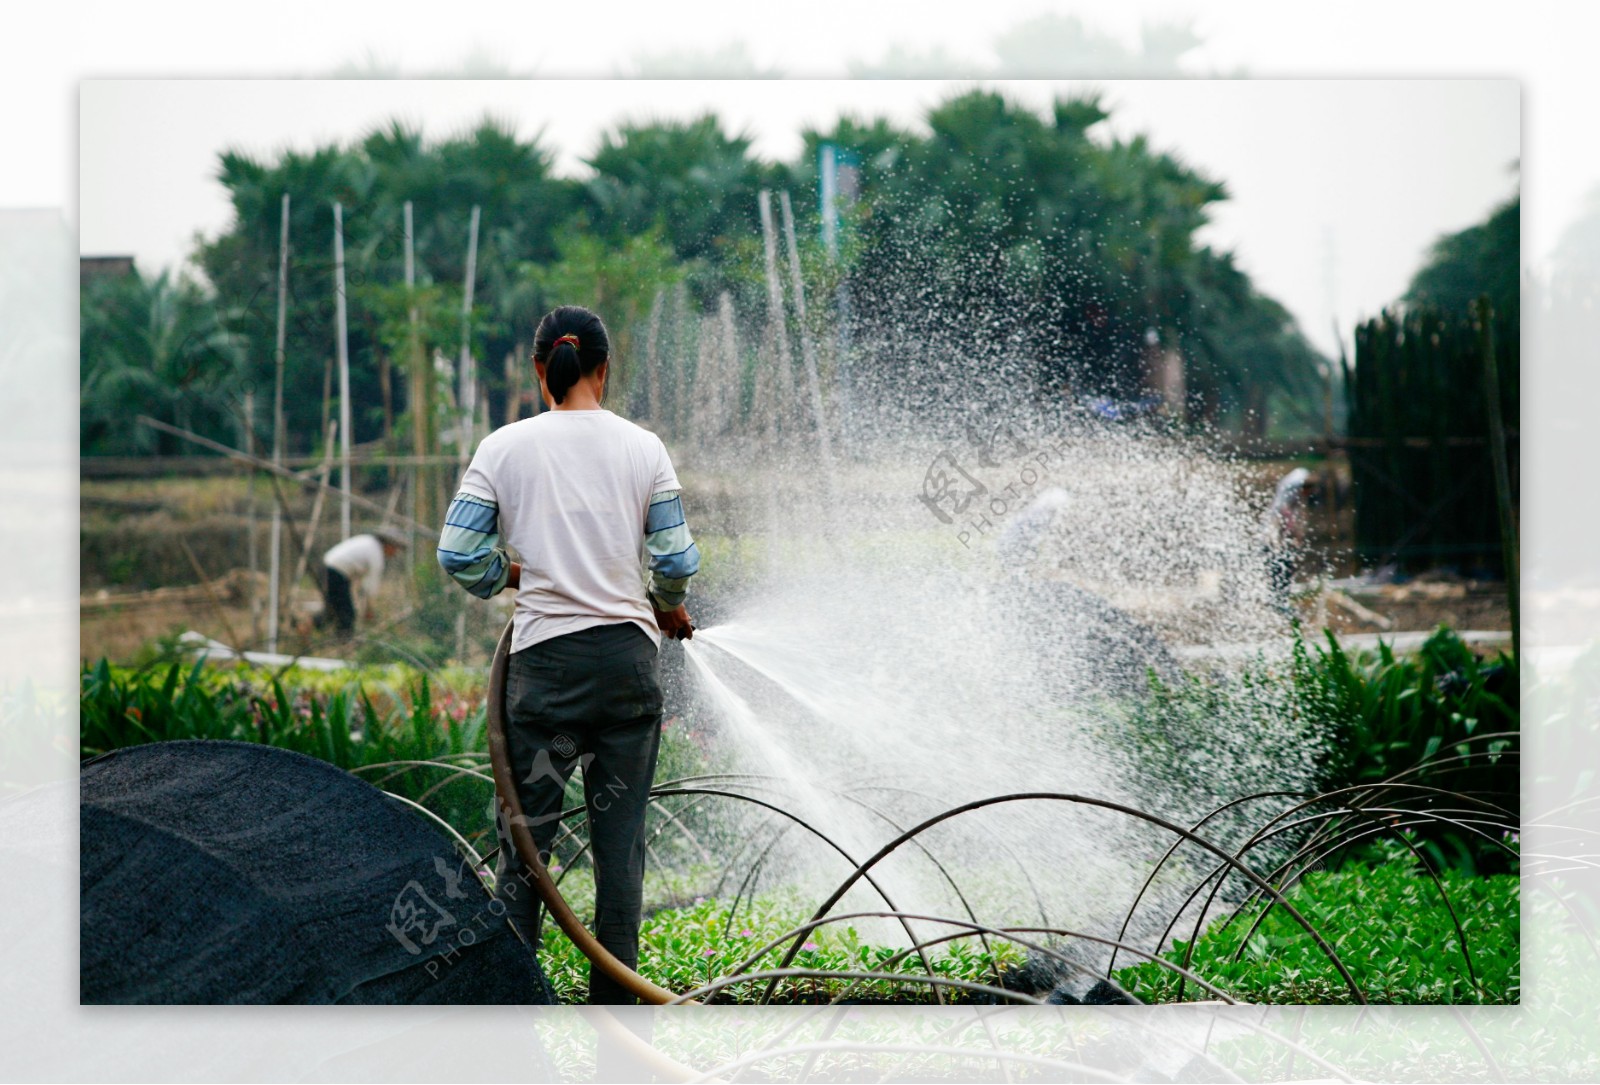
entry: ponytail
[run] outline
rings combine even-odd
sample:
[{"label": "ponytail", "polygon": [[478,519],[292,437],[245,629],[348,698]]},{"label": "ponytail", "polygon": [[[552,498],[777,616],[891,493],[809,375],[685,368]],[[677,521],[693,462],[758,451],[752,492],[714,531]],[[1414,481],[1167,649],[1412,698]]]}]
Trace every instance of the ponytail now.
[{"label": "ponytail", "polygon": [[566,393],[581,377],[578,347],[573,337],[565,337],[552,348],[547,358],[546,384],[555,402],[559,404],[564,402]]},{"label": "ponytail", "polygon": [[567,394],[580,378],[591,373],[607,360],[609,353],[609,342],[605,327],[597,315],[582,307],[564,306],[554,310],[542,319],[535,334],[534,359],[546,364],[545,382],[553,400],[558,404],[563,403]]}]

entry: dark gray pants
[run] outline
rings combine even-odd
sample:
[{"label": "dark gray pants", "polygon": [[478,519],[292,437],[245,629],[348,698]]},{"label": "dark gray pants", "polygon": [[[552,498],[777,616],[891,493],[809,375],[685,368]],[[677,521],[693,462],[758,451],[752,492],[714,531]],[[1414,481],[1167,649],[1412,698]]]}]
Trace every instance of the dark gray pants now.
[{"label": "dark gray pants", "polygon": [[[544,641],[510,655],[507,682],[507,741],[522,810],[543,860],[548,864],[553,840],[561,828],[561,803],[566,782],[576,768],[582,766],[591,856],[596,884],[595,935],[602,945],[630,967],[636,967],[645,859],[645,816],[659,748],[662,696],[656,677],[657,646],[632,622],[599,626]],[[537,949],[542,917],[529,877],[502,825],[495,894],[507,905],[507,916]],[[592,974],[589,1001],[606,1004],[633,1003],[618,986],[601,975]]]}]

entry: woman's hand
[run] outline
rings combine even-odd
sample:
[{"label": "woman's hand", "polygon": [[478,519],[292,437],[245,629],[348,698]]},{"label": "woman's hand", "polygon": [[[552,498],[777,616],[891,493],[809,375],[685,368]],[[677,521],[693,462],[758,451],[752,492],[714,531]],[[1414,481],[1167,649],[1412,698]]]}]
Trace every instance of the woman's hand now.
[{"label": "woman's hand", "polygon": [[680,605],[668,611],[657,610],[652,603],[655,618],[663,635],[678,640],[692,639],[693,629],[691,619],[684,606]]}]

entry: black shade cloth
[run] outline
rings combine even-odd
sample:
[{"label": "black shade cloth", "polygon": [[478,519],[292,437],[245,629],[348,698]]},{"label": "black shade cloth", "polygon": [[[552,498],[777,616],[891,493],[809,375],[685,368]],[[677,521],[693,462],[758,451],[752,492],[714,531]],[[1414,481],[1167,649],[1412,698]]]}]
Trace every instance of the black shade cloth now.
[{"label": "black shade cloth", "polygon": [[85,1003],[186,1003],[517,1004],[551,1000],[535,957],[515,935],[447,837],[421,815],[354,776],[315,758],[258,744],[214,741],[173,741],[126,748],[84,764],[80,777],[80,1002]]}]

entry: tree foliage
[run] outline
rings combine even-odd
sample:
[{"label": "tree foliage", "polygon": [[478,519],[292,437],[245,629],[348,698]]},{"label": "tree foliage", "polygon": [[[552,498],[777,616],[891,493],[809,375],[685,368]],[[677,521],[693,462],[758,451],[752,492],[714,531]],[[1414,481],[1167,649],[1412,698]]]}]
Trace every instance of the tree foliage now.
[{"label": "tree foliage", "polygon": [[229,442],[237,441],[242,422],[236,380],[244,365],[243,342],[230,331],[227,315],[218,311],[215,300],[191,280],[174,280],[167,272],[150,279],[136,272],[128,275],[91,281],[84,290],[80,328],[81,387],[80,430],[82,447],[100,454],[173,454],[190,451],[171,438],[137,422],[140,414]]},{"label": "tree foliage", "polygon": [[1402,301],[1409,307],[1428,307],[1452,317],[1466,317],[1474,300],[1487,293],[1497,313],[1517,312],[1520,302],[1520,194],[1497,207],[1485,221],[1439,239],[1431,249],[1428,260],[1413,277]]},{"label": "tree foliage", "polygon": [[[438,308],[439,289],[462,290],[472,207],[481,209],[470,340],[490,399],[501,396],[499,359],[527,354],[538,315],[558,303],[588,304],[604,310],[620,343],[628,344],[658,290],[681,281],[700,310],[714,312],[725,290],[743,313],[765,312],[758,194],[763,187],[791,192],[815,319],[846,294],[850,304],[837,312],[867,370],[909,406],[939,404],[970,384],[976,363],[1038,396],[1137,396],[1154,352],[1177,350],[1186,361],[1190,416],[1225,422],[1242,412],[1250,388],[1265,384],[1289,399],[1311,394],[1319,360],[1281,306],[1260,294],[1231,257],[1197,240],[1226,187],[1142,138],[1106,139],[1093,134],[1108,112],[1096,97],[1061,99],[1044,115],[991,91],[975,90],[934,105],[919,131],[879,118],[841,117],[831,128],[806,131],[798,159],[775,163],[756,158],[748,135],[726,131],[717,117],[621,124],[602,138],[583,180],[556,176],[552,148],[492,118],[435,143],[396,120],[352,142],[263,157],[227,149],[217,163],[236,216],[226,231],[199,243],[193,259],[209,284],[211,307],[239,347],[220,372],[270,391],[273,377],[281,199],[291,196],[286,395],[291,451],[305,451],[318,440],[335,344],[334,203],[342,207],[355,441],[371,442],[405,419],[380,407],[384,375],[409,361],[397,354],[394,298],[383,291],[405,282],[405,204],[411,203],[416,282],[430,295],[430,337],[458,343],[462,324]],[[845,203],[842,260],[828,263],[818,242],[818,148],[826,140],[859,168],[859,198]],[[135,319],[117,302],[85,294],[86,351],[90,330]],[[85,401],[123,381],[86,354]],[[99,403],[86,406],[85,451],[106,451]]]},{"label": "tree foliage", "polygon": [[973,91],[944,103],[930,112],[926,137],[845,118],[830,132],[807,133],[808,163],[824,140],[855,151],[861,162],[863,184],[857,321],[865,338],[884,335],[924,380],[895,382],[928,405],[980,367],[1006,383],[1131,399],[1138,395],[1151,349],[1177,348],[1187,359],[1190,414],[1212,418],[1243,409],[1246,387],[1262,382],[1289,395],[1307,395],[1317,380],[1318,357],[1281,306],[1260,294],[1231,259],[1196,240],[1213,204],[1226,198],[1226,187],[1151,147],[1143,137],[1107,142],[1091,138],[1090,130],[1109,115],[1096,97],[1058,100],[1047,119],[988,91]]}]

